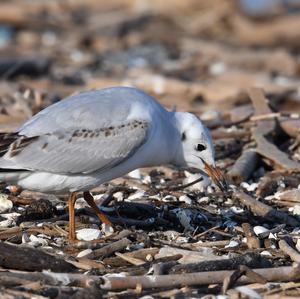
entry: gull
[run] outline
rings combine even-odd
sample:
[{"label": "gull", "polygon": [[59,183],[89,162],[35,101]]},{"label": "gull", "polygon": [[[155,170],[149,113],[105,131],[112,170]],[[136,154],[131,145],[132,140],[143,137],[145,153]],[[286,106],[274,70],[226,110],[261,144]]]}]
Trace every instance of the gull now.
[{"label": "gull", "polygon": [[68,193],[69,225],[69,241],[76,240],[74,207],[77,192],[83,192],[83,196],[86,201],[93,209],[102,223],[111,224],[105,215],[97,206],[89,190],[138,168],[163,165],[174,165],[180,167],[190,167],[198,169],[201,173],[211,177],[221,189],[225,187],[225,181],[219,169],[215,166],[214,151],[211,135],[200,119],[193,114],[185,112],[169,112],[152,97],[139,89],[128,87],[122,87],[118,86],[84,92],[67,98],[52,105],[39,112],[19,128],[16,132],[8,133],[0,133],[0,180],[18,185],[24,189],[48,193]]}]

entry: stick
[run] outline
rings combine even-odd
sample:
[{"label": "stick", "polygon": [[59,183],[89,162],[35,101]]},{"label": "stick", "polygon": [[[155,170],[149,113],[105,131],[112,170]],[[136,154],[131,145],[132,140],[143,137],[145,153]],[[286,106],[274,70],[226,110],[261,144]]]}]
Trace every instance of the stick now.
[{"label": "stick", "polygon": [[282,240],[279,241],[279,248],[285,253],[295,262],[300,263],[300,253],[298,252],[289,245],[286,241],[282,239]]},{"label": "stick", "polygon": [[[211,271],[209,272],[192,273],[184,274],[164,275],[142,276],[118,277],[101,277],[105,282],[99,286],[105,290],[124,290],[130,288],[134,289],[139,284],[143,289],[156,288],[172,288],[180,286],[205,285],[210,284],[221,284],[227,276],[232,275],[233,271]],[[253,271],[265,278],[268,281],[289,281],[300,278],[299,268],[289,267],[278,267],[280,268],[253,269]],[[254,282],[253,278],[246,277],[242,277],[239,282],[243,284]]]},{"label": "stick", "polygon": [[74,266],[60,258],[54,256],[46,253],[40,250],[28,247],[11,245],[11,244],[0,242],[0,250],[1,254],[0,259],[0,266],[6,268],[19,270],[38,271],[49,269],[55,272],[68,271],[72,272],[76,269]]},{"label": "stick", "polygon": [[204,261],[196,263],[192,263],[176,265],[170,270],[169,274],[191,273],[209,271],[229,270],[233,270],[238,269],[239,265],[244,265],[253,268],[264,268],[271,267],[271,263],[260,255],[256,253],[252,252],[245,253],[246,254],[231,258],[227,259],[221,259],[208,261]]},{"label": "stick", "polygon": [[120,240],[119,240],[103,247],[99,249],[94,250],[93,252],[85,256],[85,258],[92,258],[97,259],[95,258],[100,258],[102,259],[111,255],[116,252],[120,251],[125,248],[132,243],[131,242],[129,239],[125,238]]},{"label": "stick", "polygon": [[[201,177],[189,183],[183,185],[177,186],[171,186],[167,188],[169,192],[170,191],[176,191],[184,189],[193,185],[199,182],[203,181],[203,177]],[[161,191],[165,190],[165,188],[162,188]]]},{"label": "stick", "polygon": [[236,183],[241,183],[242,181],[246,181],[251,175],[256,168],[258,163],[258,156],[256,152],[252,150],[244,150],[242,154],[236,161],[231,169],[228,173],[228,176]]},{"label": "stick", "polygon": [[243,223],[242,226],[244,233],[247,239],[247,245],[249,249],[256,249],[261,247],[260,245],[260,241],[258,237],[257,238],[250,224],[248,223]]},{"label": "stick", "polygon": [[[264,120],[259,120],[257,127],[253,130],[252,134],[257,144],[256,152],[262,156],[266,158],[276,165],[280,168],[292,171],[299,171],[300,167],[300,163],[292,160],[287,156],[287,154],[281,151],[272,143],[266,139],[266,135],[270,133],[274,132],[275,126],[275,121],[272,119]],[[268,114],[272,113],[271,109],[269,108],[267,99],[266,99],[262,90],[258,88],[251,88],[248,92],[256,112],[256,116],[263,114]]]},{"label": "stick", "polygon": [[281,211],[279,211],[253,198],[249,195],[240,190],[236,190],[233,194],[234,198],[236,199],[243,205],[250,209],[252,213],[256,214],[255,215],[263,217],[272,222],[276,221],[280,223],[284,223],[291,226],[295,227],[300,225],[298,220],[297,220],[291,216]]}]

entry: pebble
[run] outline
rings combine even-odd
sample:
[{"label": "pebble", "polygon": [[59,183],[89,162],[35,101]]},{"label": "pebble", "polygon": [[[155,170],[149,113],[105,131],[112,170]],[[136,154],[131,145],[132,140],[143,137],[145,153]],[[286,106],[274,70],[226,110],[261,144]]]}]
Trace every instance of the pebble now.
[{"label": "pebble", "polygon": [[13,206],[13,205],[12,201],[8,199],[8,195],[4,194],[0,194],[0,213],[2,213],[6,212],[12,208]]},{"label": "pebble", "polygon": [[254,226],[253,229],[254,233],[258,236],[259,236],[259,234],[269,231],[268,229],[262,226]]},{"label": "pebble", "polygon": [[86,249],[82,251],[81,251],[77,254],[77,258],[81,258],[91,253],[92,251],[93,253],[92,249]]},{"label": "pebble", "polygon": [[102,235],[100,230],[99,229],[85,228],[77,231],[76,234],[78,240],[86,241],[90,241],[95,240],[100,238],[101,236]]}]

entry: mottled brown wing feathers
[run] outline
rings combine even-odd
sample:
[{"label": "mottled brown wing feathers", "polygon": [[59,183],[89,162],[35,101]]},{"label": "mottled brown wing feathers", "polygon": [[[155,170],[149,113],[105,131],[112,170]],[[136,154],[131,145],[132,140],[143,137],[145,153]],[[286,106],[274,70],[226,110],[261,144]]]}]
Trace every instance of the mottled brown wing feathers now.
[{"label": "mottled brown wing feathers", "polygon": [[0,133],[0,157],[4,156],[8,151],[11,157],[15,156],[23,150],[30,143],[38,138],[37,136],[33,137],[20,136],[18,133],[14,132],[15,133]]}]

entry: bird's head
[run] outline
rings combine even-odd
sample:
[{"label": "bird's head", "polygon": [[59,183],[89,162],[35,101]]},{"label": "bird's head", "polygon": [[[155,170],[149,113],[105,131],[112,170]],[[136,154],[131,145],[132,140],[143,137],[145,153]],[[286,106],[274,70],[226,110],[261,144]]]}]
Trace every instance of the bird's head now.
[{"label": "bird's head", "polygon": [[185,112],[175,112],[176,125],[179,133],[181,141],[176,152],[176,164],[183,167],[189,167],[198,169],[201,172],[211,177],[212,179],[222,190],[226,189],[226,182],[224,177],[215,164],[214,153],[214,149],[211,136],[209,131],[197,117],[193,114]]}]

